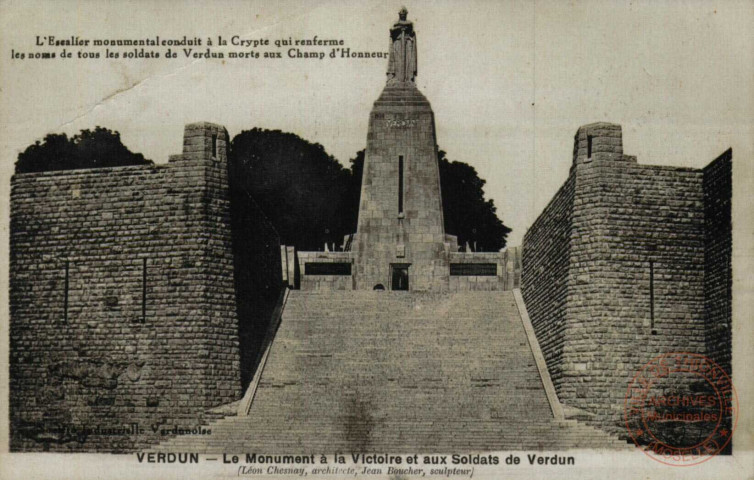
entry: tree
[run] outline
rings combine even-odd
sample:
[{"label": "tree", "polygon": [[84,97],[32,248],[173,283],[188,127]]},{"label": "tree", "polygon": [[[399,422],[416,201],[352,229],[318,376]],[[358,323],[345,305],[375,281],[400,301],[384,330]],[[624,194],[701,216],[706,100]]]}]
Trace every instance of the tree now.
[{"label": "tree", "polygon": [[456,235],[461,246],[468,243],[478,251],[498,251],[506,245],[506,239],[511,230],[498,218],[496,208],[493,200],[485,200],[483,187],[487,181],[480,178],[474,168],[466,163],[455,161],[451,162],[446,157],[446,152],[439,150],[438,155],[445,228],[446,232]]},{"label": "tree", "polygon": [[355,233],[357,228],[363,171],[365,155],[365,150],[363,149],[356,153],[355,157],[349,160],[350,168],[349,173],[348,184],[343,203],[343,211],[348,223],[343,227],[350,233]]},{"label": "tree", "polygon": [[348,225],[353,222],[344,206],[348,189],[350,173],[319,144],[313,144],[293,134],[279,131],[254,128],[243,132],[234,137],[231,145],[230,168],[232,202],[245,202],[252,197],[277,230],[282,244],[292,245],[301,250],[322,250],[325,242],[340,245],[345,234],[352,233]]},{"label": "tree", "polygon": [[47,134],[42,142],[38,141],[26,148],[24,152],[20,153],[15,165],[17,173],[24,173],[48,171],[152,164],[141,154],[132,152],[122,144],[119,132],[97,126],[93,131],[86,129],[69,139],[66,134]]},{"label": "tree", "polygon": [[[472,248],[476,245],[476,251],[498,251],[506,245],[506,239],[511,230],[498,218],[493,200],[485,200],[483,187],[487,181],[480,178],[473,167],[465,163],[456,161],[450,162],[446,157],[446,152],[439,150],[438,156],[445,231],[458,237],[459,245],[465,246],[467,241]],[[347,208],[355,207],[355,213],[347,212],[349,216],[354,218],[352,231],[355,231],[365,151],[361,149],[351,161],[351,182],[349,186]]]}]

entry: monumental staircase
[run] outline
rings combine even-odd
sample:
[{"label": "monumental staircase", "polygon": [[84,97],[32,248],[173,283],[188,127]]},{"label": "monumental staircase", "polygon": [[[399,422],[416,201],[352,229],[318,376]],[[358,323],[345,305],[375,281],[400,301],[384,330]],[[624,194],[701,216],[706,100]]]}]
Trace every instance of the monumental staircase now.
[{"label": "monumental staircase", "polygon": [[177,437],[156,447],[160,450],[213,453],[228,452],[289,453],[358,452],[440,452],[590,448],[629,448],[627,443],[594,428],[571,420],[557,419],[543,381],[513,292],[418,293],[383,291],[306,292],[294,290],[289,293],[279,326],[247,396],[250,406],[246,415],[224,417],[209,425],[211,435]]}]

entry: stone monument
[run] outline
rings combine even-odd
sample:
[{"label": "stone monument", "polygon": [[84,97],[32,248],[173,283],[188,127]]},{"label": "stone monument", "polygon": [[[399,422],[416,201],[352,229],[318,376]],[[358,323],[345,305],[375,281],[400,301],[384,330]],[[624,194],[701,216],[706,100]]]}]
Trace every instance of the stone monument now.
[{"label": "stone monument", "polygon": [[286,282],[295,288],[306,290],[397,290],[447,292],[478,290],[504,290],[516,287],[520,263],[515,260],[520,252],[514,249],[508,252],[482,252],[460,251],[456,236],[445,233],[434,114],[428,101],[416,86],[417,64],[417,36],[412,22],[407,19],[407,11],[404,7],[399,13],[399,19],[389,30],[390,44],[386,83],[370,114],[360,200],[357,233],[345,237],[342,251],[322,252],[295,252],[287,248],[283,249],[282,260]]},{"label": "stone monument", "polygon": [[354,260],[354,289],[385,288],[395,290],[447,290],[449,279],[449,250],[457,251],[457,243],[454,237],[445,235],[444,228],[434,118],[430,104],[415,84],[417,69],[417,36],[404,8],[399,12],[399,19],[390,30],[390,56],[388,65],[386,86],[374,106],[370,115],[358,224],[353,244]]}]

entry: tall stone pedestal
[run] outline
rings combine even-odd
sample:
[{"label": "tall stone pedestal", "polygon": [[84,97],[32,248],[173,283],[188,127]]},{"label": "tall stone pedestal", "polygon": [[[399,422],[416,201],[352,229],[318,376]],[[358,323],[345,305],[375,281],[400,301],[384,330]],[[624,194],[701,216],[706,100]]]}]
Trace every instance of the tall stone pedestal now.
[{"label": "tall stone pedestal", "polygon": [[449,279],[448,245],[444,231],[434,118],[430,104],[411,81],[388,84],[375,104],[370,116],[358,225],[353,248],[355,256],[354,287],[358,289],[372,289],[381,285],[387,289],[405,289],[418,291],[447,290]]}]

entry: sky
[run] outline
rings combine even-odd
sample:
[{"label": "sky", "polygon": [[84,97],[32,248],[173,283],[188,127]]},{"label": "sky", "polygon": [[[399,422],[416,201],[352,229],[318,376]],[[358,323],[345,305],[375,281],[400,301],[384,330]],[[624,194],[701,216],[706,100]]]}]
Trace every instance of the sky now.
[{"label": "sky", "polygon": [[[751,158],[754,108],[752,28],[754,8],[750,2],[571,2],[541,1],[411,2],[407,6],[418,36],[418,85],[433,105],[439,145],[451,159],[472,164],[486,181],[486,196],[494,200],[503,221],[513,229],[508,245],[519,245],[524,233],[567,176],[571,160],[573,136],[580,125],[602,120],[623,124],[625,154],[637,155],[640,163],[702,167],[730,146]],[[235,59],[111,60],[101,59],[11,60],[8,51],[44,51],[33,47],[37,36],[100,38],[182,37],[259,39],[318,38],[341,39],[353,50],[387,51],[388,29],[396,19],[401,2],[280,2],[233,1],[221,2],[59,2],[49,3],[3,2],[2,135],[0,142],[0,172],[5,190],[18,152],[51,131],[71,134],[99,125],[119,131],[126,146],[159,163],[180,150],[183,124],[196,121],[210,121],[226,125],[231,136],[254,127],[285,130],[322,145],[344,164],[365,146],[369,111],[385,83],[385,59]]]}]

